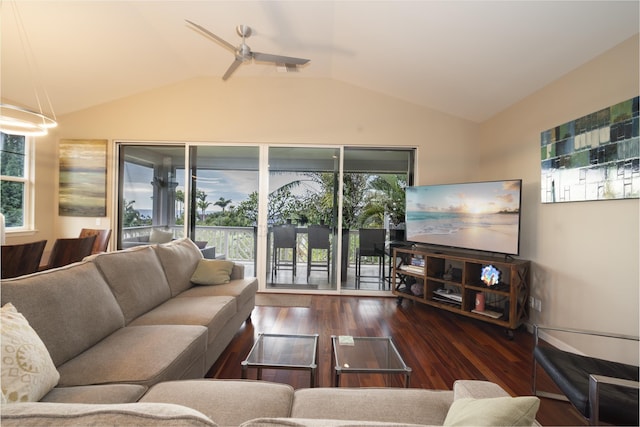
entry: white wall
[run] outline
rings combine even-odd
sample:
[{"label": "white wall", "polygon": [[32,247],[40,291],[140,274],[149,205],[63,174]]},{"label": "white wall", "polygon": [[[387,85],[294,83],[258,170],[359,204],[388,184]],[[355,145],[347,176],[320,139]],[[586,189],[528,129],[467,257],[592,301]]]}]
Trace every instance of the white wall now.
[{"label": "white wall", "polygon": [[[523,220],[521,257],[532,260],[533,295],[542,300],[542,312],[532,311],[532,322],[639,335],[639,259],[639,199],[546,204],[540,203],[540,132],[639,95],[639,52],[637,35],[482,124],[479,140],[483,150],[478,177],[484,179],[521,177],[524,183],[522,216]],[[638,363],[638,342],[621,348],[611,344],[604,346],[609,357]],[[569,340],[564,337],[557,337],[592,355],[596,348],[590,342]]]},{"label": "white wall", "polygon": [[57,217],[57,160],[51,156],[51,145],[56,146],[57,139],[108,139],[113,153],[113,142],[119,140],[199,142],[221,143],[330,144],[418,147],[419,181],[443,182],[466,179],[477,155],[477,124],[383,95],[331,80],[286,78],[267,79],[235,77],[226,82],[211,78],[193,79],[60,117],[59,126],[51,137],[39,140],[38,157],[45,156],[51,161],[38,172],[37,208],[39,212],[37,223],[41,236],[49,239],[48,252],[55,237],[74,237],[82,227],[100,228],[108,226],[112,219],[113,181],[113,157],[110,158],[109,194],[107,218],[100,219],[100,225],[96,225],[97,218]]}]

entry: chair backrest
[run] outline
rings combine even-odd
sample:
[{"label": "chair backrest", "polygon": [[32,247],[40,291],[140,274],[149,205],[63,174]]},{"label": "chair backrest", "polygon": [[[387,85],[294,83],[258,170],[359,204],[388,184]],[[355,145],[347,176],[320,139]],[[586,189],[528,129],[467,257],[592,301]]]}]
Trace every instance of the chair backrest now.
[{"label": "chair backrest", "polygon": [[56,240],[50,255],[48,264],[46,268],[54,268],[77,262],[90,255],[96,238],[96,235],[79,238],[60,238]]},{"label": "chair backrest", "polygon": [[11,245],[2,245],[0,257],[1,259],[1,278],[4,279],[30,274],[38,271],[42,255],[47,241],[42,240],[30,243]]},{"label": "chair backrest", "polygon": [[273,239],[275,248],[296,248],[296,231],[295,226],[291,225],[283,225],[279,226],[273,226]]},{"label": "chair backrest", "polygon": [[318,225],[310,225],[308,228],[308,249],[329,249],[330,247],[330,230],[328,226]]},{"label": "chair backrest", "polygon": [[379,256],[384,254],[386,230],[384,229],[359,229],[359,254],[362,256]]},{"label": "chair backrest", "polygon": [[93,246],[91,254],[106,252],[108,246],[111,233],[111,229],[93,229],[83,228],[80,233],[79,237],[96,236]]}]

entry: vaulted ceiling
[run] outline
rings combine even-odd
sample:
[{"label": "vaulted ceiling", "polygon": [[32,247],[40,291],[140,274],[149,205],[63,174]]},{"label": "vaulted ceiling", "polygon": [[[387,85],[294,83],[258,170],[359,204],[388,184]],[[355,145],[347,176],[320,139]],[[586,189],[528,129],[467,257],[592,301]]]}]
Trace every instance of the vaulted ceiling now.
[{"label": "vaulted ceiling", "polygon": [[[639,1],[288,1],[122,1],[2,0],[1,59],[1,93],[3,100],[35,108],[34,83],[45,87],[57,116],[191,78],[205,76],[221,77],[233,61],[233,53],[189,27],[184,19],[194,21],[236,46],[241,41],[234,29],[239,24],[249,25],[254,31],[246,43],[255,51],[312,59],[296,73],[281,74],[276,66],[260,63],[242,65],[225,84],[239,85],[244,77],[319,78],[334,79],[477,122],[485,120],[639,32]],[[25,29],[27,39],[19,37],[17,21]]]}]

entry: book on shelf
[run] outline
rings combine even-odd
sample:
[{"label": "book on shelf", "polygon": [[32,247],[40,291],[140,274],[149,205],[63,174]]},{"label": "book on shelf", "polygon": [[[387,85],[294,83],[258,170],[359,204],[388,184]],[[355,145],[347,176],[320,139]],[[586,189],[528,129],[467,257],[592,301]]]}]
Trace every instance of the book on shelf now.
[{"label": "book on shelf", "polygon": [[502,317],[503,313],[485,309],[484,311],[480,311],[473,308],[472,312],[478,314],[490,317],[496,319]]},{"label": "book on shelf", "polygon": [[399,267],[400,270],[410,272],[416,274],[423,274],[424,272],[424,267],[417,266],[411,265],[404,265]]},{"label": "book on shelf", "polygon": [[461,301],[459,301],[452,299],[435,295],[434,295],[432,299],[433,301],[440,302],[457,306],[461,306]]},{"label": "book on shelf", "polygon": [[462,299],[462,295],[459,293],[448,292],[448,290],[446,289],[438,289],[434,291],[434,294],[438,296],[439,297],[444,298],[455,301],[459,303],[461,303]]}]

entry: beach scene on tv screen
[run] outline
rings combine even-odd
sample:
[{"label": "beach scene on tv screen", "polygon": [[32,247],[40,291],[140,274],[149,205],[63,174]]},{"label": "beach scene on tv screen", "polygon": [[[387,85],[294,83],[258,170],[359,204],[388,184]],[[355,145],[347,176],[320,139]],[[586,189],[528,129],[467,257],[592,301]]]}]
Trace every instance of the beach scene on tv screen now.
[{"label": "beach scene on tv screen", "polygon": [[407,187],[406,200],[406,214],[407,240],[422,243],[472,249],[507,254],[518,254],[520,194],[520,180]]}]

